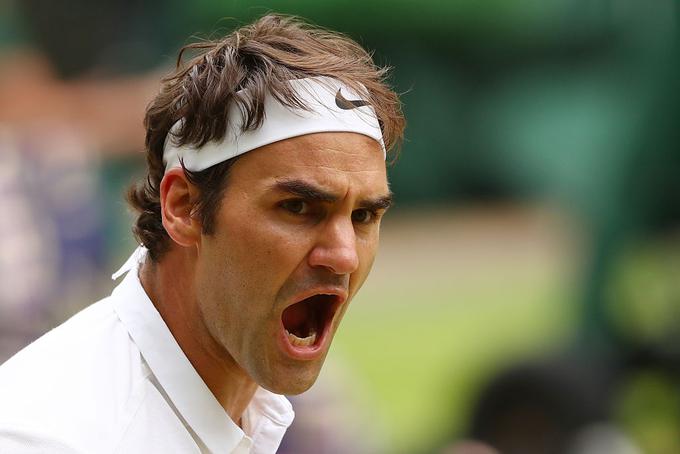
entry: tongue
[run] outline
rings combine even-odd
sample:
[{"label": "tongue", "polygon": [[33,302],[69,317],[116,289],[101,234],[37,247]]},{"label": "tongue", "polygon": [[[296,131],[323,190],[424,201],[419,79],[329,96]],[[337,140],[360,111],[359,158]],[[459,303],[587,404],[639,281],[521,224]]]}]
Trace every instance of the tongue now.
[{"label": "tongue", "polygon": [[298,335],[301,334],[306,335],[306,327],[309,323],[312,315],[310,306],[308,301],[306,300],[299,303],[297,303],[289,307],[283,312],[282,319],[283,325],[290,333]]}]

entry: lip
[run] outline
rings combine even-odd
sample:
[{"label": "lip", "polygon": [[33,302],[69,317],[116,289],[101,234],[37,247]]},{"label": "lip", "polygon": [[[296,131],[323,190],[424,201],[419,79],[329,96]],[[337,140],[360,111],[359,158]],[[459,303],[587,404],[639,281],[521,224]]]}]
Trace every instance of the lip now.
[{"label": "lip", "polygon": [[289,340],[286,334],[286,330],[280,317],[278,340],[283,351],[290,357],[294,359],[310,361],[319,358],[327,349],[330,343],[331,331],[338,310],[345,302],[347,298],[347,290],[341,287],[317,287],[308,290],[295,296],[291,301],[284,309],[315,295],[322,294],[335,296],[335,301],[333,301],[330,309],[331,313],[328,322],[324,324],[322,332],[317,335],[317,339],[314,345],[301,347],[292,345]]},{"label": "lip", "polygon": [[295,295],[291,300],[291,302],[284,307],[284,309],[315,295],[322,294],[335,296],[337,301],[333,303],[343,304],[347,298],[347,291],[344,287],[334,286],[324,286],[322,287],[315,287]]}]

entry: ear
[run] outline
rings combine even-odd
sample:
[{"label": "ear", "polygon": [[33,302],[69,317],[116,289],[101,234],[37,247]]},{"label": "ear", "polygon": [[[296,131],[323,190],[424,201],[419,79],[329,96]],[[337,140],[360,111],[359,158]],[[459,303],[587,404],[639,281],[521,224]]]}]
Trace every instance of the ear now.
[{"label": "ear", "polygon": [[191,247],[199,242],[202,229],[200,222],[193,214],[193,209],[199,195],[198,190],[193,184],[188,181],[182,168],[173,168],[166,172],[160,184],[160,197],[162,220],[162,224],[174,242],[183,247]]}]

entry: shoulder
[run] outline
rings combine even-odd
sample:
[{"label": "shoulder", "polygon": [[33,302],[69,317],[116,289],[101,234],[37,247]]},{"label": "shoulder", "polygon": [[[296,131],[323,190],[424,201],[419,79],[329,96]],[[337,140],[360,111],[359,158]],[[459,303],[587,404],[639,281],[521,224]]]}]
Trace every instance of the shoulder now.
[{"label": "shoulder", "polygon": [[[129,355],[135,353],[129,349],[135,345],[128,341],[127,332],[118,319],[111,305],[111,298],[106,298],[86,308],[59,326],[48,332],[20,351],[0,366],[0,394],[10,388],[14,392],[26,390],[39,394],[57,390],[62,391],[72,383],[80,384],[93,378],[105,378],[104,374],[97,374],[99,366],[109,370],[114,363],[129,360]],[[120,358],[127,353],[128,358]],[[97,377],[92,374],[101,375]]]},{"label": "shoulder", "polygon": [[[9,427],[37,427],[62,439],[71,441],[79,448],[117,439],[126,427],[144,398],[148,373],[140,353],[112,308],[112,296],[92,305],[37,340],[17,354],[0,367],[0,432],[8,440],[22,439],[25,443],[35,431],[19,432]],[[59,441],[47,436],[50,443]],[[1,449],[0,452],[16,452]],[[35,438],[40,439],[40,433]]]}]

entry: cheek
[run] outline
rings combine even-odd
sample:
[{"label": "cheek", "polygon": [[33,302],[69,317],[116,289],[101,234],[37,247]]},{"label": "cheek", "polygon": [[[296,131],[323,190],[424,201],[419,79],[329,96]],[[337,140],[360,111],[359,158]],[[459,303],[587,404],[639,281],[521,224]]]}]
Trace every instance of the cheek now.
[{"label": "cheek", "polygon": [[357,251],[359,258],[359,267],[351,277],[350,290],[350,294],[355,294],[363,284],[367,278],[371,270],[377,253],[379,237],[377,232],[368,238],[358,239],[357,244]]},{"label": "cheek", "polygon": [[[226,264],[232,268],[232,272],[238,274],[243,286],[252,285],[263,287],[275,287],[283,283],[305,258],[305,241],[306,236],[302,230],[280,225],[264,216],[251,216],[249,222],[231,222],[231,227],[225,235],[225,240],[219,246],[221,256]],[[276,291],[276,288],[270,288],[269,291]]]}]

